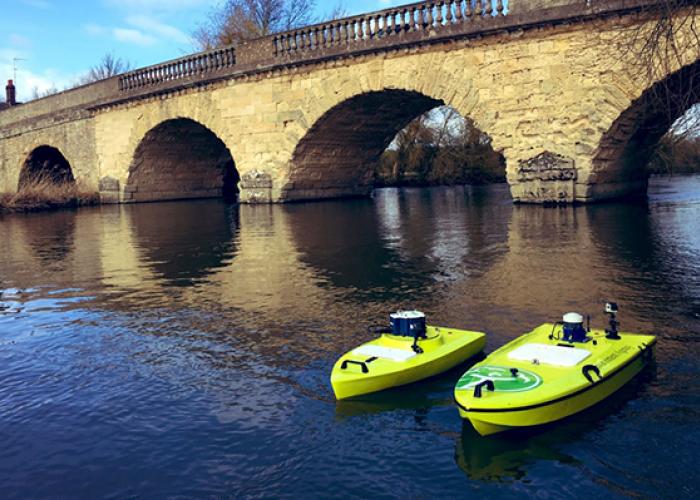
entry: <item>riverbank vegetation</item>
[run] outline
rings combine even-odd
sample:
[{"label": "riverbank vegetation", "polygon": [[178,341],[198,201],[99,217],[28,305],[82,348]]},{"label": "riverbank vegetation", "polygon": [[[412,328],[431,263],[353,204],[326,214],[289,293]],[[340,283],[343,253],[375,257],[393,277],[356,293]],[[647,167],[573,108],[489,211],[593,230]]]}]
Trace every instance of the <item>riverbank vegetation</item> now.
[{"label": "riverbank vegetation", "polygon": [[21,184],[19,191],[15,193],[0,194],[0,212],[26,212],[94,205],[99,203],[99,193],[85,189],[75,182],[57,182],[49,176],[39,176]]},{"label": "riverbank vegetation", "polygon": [[650,163],[648,169],[651,174],[683,174],[700,173],[700,136],[689,137],[685,136],[675,137],[667,134],[660,142],[657,147]]},{"label": "riverbank vegetation", "polygon": [[502,155],[493,149],[490,137],[479,130],[471,119],[464,118],[454,109],[446,106],[437,108],[413,121],[397,135],[393,142],[382,156],[375,170],[375,185],[380,186],[418,186],[472,184],[483,184],[505,182],[505,161]]}]

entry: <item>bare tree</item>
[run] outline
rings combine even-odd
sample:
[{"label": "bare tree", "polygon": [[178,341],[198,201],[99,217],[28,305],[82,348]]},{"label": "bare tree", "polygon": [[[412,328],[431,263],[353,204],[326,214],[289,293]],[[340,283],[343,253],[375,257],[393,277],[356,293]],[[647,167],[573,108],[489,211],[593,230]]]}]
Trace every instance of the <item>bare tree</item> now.
[{"label": "bare tree", "polygon": [[128,71],[132,69],[132,66],[129,62],[117,57],[113,54],[107,52],[96,65],[92,67],[84,77],[80,80],[79,84],[87,84],[109,78]]},{"label": "bare tree", "polygon": [[490,137],[477,128],[473,120],[461,116],[455,109],[448,106],[441,106],[430,111],[411,122],[407,127],[400,131],[388,150],[383,154],[376,171],[376,182],[384,185],[407,184],[421,185],[428,184],[448,184],[502,182],[505,178],[505,163],[501,154],[493,150]]},{"label": "bare tree", "polygon": [[[193,33],[194,40],[199,49],[206,50],[216,47],[230,45],[237,42],[256,38],[310,24],[318,20],[313,16],[316,5],[315,0],[227,0],[220,8],[216,8],[211,12],[206,21],[198,26]],[[328,15],[332,18],[340,17],[345,14],[345,8],[340,4]]]},{"label": "bare tree", "polygon": [[[696,0],[662,0],[644,8],[640,15],[641,20],[624,26],[614,40],[614,47],[621,57],[631,62],[631,77],[645,83],[648,88],[640,105],[643,111],[639,118],[637,136],[647,138],[650,155],[658,157],[653,160],[664,162],[675,157],[673,151],[676,145],[700,134],[700,105],[700,27],[697,22],[700,17],[700,2]],[[656,147],[660,142],[655,141],[664,135],[663,148]],[[668,163],[668,169],[672,170],[672,165]]]},{"label": "bare tree", "polygon": [[30,100],[35,100],[50,96],[58,93],[61,91],[54,85],[50,86],[52,87],[42,90],[41,90],[36,86],[33,87],[31,91],[31,96]]}]

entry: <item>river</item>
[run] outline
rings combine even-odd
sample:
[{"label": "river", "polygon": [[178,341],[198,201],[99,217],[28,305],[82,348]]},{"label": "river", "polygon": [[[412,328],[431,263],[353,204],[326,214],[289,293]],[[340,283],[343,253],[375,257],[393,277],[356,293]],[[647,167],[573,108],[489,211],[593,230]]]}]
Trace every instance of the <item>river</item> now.
[{"label": "river", "polygon": [[[111,206],[0,217],[0,475],[3,498],[96,497],[283,497],[287,498],[410,497],[632,497],[700,497],[700,379],[700,175],[653,178],[647,203],[558,208],[511,205],[506,186],[379,190],[373,200],[351,200],[276,206],[232,206],[216,201]],[[432,323],[488,332],[487,352],[569,310],[592,314],[594,326],[605,326],[604,301],[618,301],[622,330],[658,334],[656,365],[601,405],[553,426],[528,432],[482,438],[461,421],[452,400],[453,387],[465,366],[434,379],[353,402],[335,403],[328,373],[338,355],[369,338],[366,326],[387,321],[387,314],[399,308],[420,308]]]}]

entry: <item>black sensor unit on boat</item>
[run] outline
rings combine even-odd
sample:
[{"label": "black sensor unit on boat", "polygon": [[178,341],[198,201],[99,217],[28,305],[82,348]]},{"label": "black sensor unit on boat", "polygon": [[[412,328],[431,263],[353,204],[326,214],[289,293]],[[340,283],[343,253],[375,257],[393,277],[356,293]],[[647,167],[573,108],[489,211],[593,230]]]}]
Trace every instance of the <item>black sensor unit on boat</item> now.
[{"label": "black sensor unit on boat", "polygon": [[422,312],[413,310],[415,311],[399,311],[390,315],[390,321],[392,333],[395,335],[417,338],[426,338],[426,317]]}]

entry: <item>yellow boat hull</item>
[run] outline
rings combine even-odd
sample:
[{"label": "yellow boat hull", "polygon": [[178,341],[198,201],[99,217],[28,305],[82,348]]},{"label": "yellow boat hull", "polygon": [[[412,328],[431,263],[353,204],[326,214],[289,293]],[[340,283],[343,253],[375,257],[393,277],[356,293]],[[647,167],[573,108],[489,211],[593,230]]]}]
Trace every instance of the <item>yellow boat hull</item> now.
[{"label": "yellow boat hull", "polygon": [[[385,334],[345,354],[336,362],[331,375],[331,384],[337,400],[341,400],[412,383],[435,376],[452,368],[481,352],[485,345],[485,333],[475,332],[428,326],[426,339],[419,340],[418,345],[423,352],[415,354],[412,349],[413,339],[409,338]],[[393,359],[367,354],[364,352],[394,355],[401,358],[403,352],[408,359]]]},{"label": "yellow boat hull", "polygon": [[[591,340],[584,344],[570,344],[549,338],[553,329],[552,325],[543,325],[534,331],[519,338],[495,352],[464,375],[455,389],[455,397],[461,417],[469,420],[477,432],[484,436],[516,428],[522,428],[552,423],[586,409],[605,399],[626,384],[646,366],[652,358],[655,336],[620,333],[620,340],[607,339],[603,331],[593,331],[590,335]],[[528,349],[533,345],[539,346],[538,352],[547,354],[588,352],[587,357],[579,362],[568,366],[553,365],[539,360],[514,359],[509,354]],[[472,380],[481,380],[481,389],[477,390]],[[493,386],[488,386],[488,374],[493,374]]]}]

